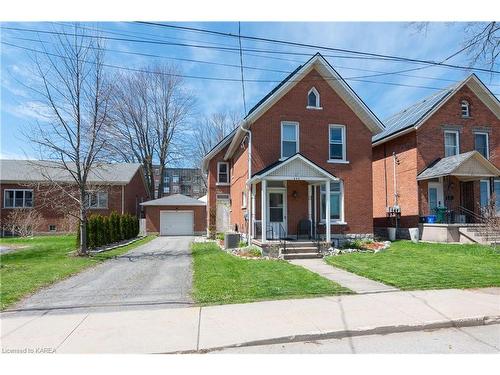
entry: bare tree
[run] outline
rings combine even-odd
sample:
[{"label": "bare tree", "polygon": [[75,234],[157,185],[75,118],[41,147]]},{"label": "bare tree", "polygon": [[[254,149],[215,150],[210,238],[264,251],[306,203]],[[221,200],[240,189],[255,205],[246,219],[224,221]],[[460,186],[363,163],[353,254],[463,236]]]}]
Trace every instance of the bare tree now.
[{"label": "bare tree", "polygon": [[[469,61],[469,66],[475,66],[477,63],[490,69],[496,69],[500,52],[500,27],[498,22],[493,21],[491,22],[468,22],[463,25],[463,30],[464,36],[462,42],[462,48],[458,51],[446,59],[447,60],[463,52],[468,56]],[[430,22],[413,22],[409,25],[417,32],[426,34],[432,25]]]},{"label": "bare tree", "polygon": [[[114,87],[114,112],[115,124],[108,132],[113,141],[110,145],[115,156],[121,160],[138,162],[142,164],[145,172],[149,195],[154,198],[155,187],[154,182],[154,165],[158,163],[161,177],[167,164],[175,161],[184,156],[184,151],[185,140],[182,136],[188,122],[194,106],[194,98],[186,89],[178,70],[175,66],[161,65],[150,66],[131,74],[120,74]],[[163,177],[158,187],[159,197],[163,191]]]},{"label": "bare tree", "polygon": [[[88,189],[88,177],[103,160],[107,142],[103,132],[110,123],[109,111],[110,91],[103,69],[103,52],[101,41],[97,35],[90,35],[75,23],[73,35],[54,35],[51,51],[43,44],[44,52],[33,56],[37,85],[34,89],[41,103],[47,111],[47,121],[40,122],[33,126],[26,135],[38,147],[43,158],[51,160],[50,172],[43,175],[47,177],[45,182],[49,185],[54,184],[67,199],[61,200],[61,205],[71,202],[78,208],[78,216],[80,231],[80,244],[78,255],[87,255],[86,228],[88,206],[86,200],[86,193]],[[71,178],[70,184],[58,184],[58,174]],[[39,167],[46,168],[45,164]]]},{"label": "bare tree", "polygon": [[236,112],[216,112],[210,116],[206,117],[194,128],[193,133],[192,149],[193,151],[193,159],[195,164],[201,168],[202,160],[207,153],[236,127],[239,121],[239,118]]},{"label": "bare tree", "polygon": [[40,225],[42,220],[42,216],[38,210],[34,208],[16,208],[8,214],[2,229],[22,237],[27,237],[33,235],[33,233]]}]

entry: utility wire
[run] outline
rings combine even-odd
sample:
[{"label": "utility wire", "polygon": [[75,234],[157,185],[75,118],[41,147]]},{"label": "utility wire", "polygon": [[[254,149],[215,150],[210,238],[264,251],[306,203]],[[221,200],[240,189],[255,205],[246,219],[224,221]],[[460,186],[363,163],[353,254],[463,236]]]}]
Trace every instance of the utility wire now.
[{"label": "utility wire", "polygon": [[[384,54],[366,52],[360,51],[326,46],[302,43],[276,39],[241,35],[241,38],[250,40],[287,45],[298,47],[303,47],[323,50],[339,52],[355,54],[377,58],[410,62],[432,65],[438,65],[458,69],[475,70],[490,73],[500,73],[500,71],[495,70],[449,64],[442,63],[428,60],[424,60]],[[194,31],[230,37],[239,37],[231,33],[222,32],[206,29],[182,26],[151,22],[137,21],[136,23],[140,24],[170,28],[182,30]]]},{"label": "utility wire", "polygon": [[[241,38],[238,39],[239,43],[239,49],[241,73],[241,74],[242,96],[244,108],[244,114],[246,115],[247,112],[246,103],[245,91],[244,76],[243,60],[242,47]],[[238,32],[240,36],[241,34],[241,22],[238,22]]]}]

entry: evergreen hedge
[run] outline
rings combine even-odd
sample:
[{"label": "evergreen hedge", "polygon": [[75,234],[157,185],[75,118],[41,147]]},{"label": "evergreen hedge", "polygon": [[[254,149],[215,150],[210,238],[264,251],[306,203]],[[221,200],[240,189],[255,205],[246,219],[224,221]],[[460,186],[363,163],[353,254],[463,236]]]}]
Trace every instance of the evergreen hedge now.
[{"label": "evergreen hedge", "polygon": [[138,218],[129,214],[125,214],[121,215],[114,212],[108,216],[97,215],[99,214],[92,215],[88,218],[87,229],[87,242],[89,248],[96,248],[131,238],[137,237],[139,233],[139,222]]}]

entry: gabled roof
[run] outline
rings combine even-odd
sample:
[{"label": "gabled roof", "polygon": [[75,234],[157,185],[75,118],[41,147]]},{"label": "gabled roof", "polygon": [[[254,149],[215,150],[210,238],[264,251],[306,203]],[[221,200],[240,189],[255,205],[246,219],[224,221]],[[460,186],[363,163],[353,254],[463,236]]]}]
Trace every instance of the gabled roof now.
[{"label": "gabled roof", "polygon": [[374,146],[418,128],[433,114],[454,94],[466,84],[478,97],[489,108],[500,118],[500,102],[491,92],[479,79],[474,73],[463,80],[445,89],[433,94],[403,110],[391,116],[384,121],[385,130],[373,137],[372,142]]},{"label": "gabled roof", "polygon": [[142,206],[206,206],[206,202],[180,194],[174,194],[168,196],[153,200],[141,203]]},{"label": "gabled roof", "polygon": [[288,76],[260,101],[249,112],[238,128],[225,155],[225,159],[229,159],[232,155],[245,136],[245,132],[242,128],[249,129],[254,122],[298,83],[303,78],[312,70],[316,69],[332,88],[356,114],[367,127],[375,134],[382,131],[384,128],[381,122],[377,117],[338,73],[319,52],[314,55],[314,56]]},{"label": "gabled roof", "polygon": [[202,161],[202,172],[206,172],[208,168],[208,164],[209,160],[224,148],[231,141],[234,136],[236,132],[237,128],[235,128],[209,151],[204,157]]},{"label": "gabled roof", "polygon": [[286,159],[278,161],[268,166],[257,172],[252,176],[252,180],[258,180],[267,177],[277,177],[281,176],[289,178],[308,179],[323,179],[327,178],[333,180],[337,180],[339,179],[300,153],[296,153],[296,154]]},{"label": "gabled roof", "polygon": [[481,178],[496,177],[500,175],[500,170],[496,167],[488,160],[481,155],[477,150],[447,157],[437,160],[428,167],[417,176],[417,180],[426,180],[451,175],[463,179],[476,179]]},{"label": "gabled roof", "polygon": [[[75,182],[67,170],[61,169],[60,164],[52,161],[36,160],[12,160],[2,159],[0,162],[0,181],[3,183],[21,183],[42,182],[50,180],[60,182]],[[128,184],[135,174],[141,168],[141,164],[135,163],[96,163],[88,178],[88,183],[115,184],[121,185]]]}]

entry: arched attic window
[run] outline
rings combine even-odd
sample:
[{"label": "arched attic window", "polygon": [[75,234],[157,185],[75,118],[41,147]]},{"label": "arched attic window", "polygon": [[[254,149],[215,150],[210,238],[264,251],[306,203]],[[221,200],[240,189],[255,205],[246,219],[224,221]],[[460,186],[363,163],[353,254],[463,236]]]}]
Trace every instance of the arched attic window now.
[{"label": "arched attic window", "polygon": [[460,105],[461,107],[461,116],[465,118],[470,117],[470,106],[468,101],[466,100],[462,100]]},{"label": "arched attic window", "polygon": [[321,108],[320,105],[320,96],[318,91],[313,87],[308,93],[307,100],[307,108]]}]

